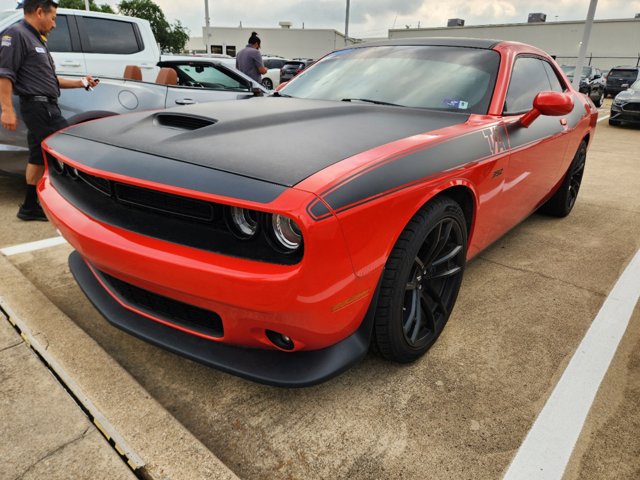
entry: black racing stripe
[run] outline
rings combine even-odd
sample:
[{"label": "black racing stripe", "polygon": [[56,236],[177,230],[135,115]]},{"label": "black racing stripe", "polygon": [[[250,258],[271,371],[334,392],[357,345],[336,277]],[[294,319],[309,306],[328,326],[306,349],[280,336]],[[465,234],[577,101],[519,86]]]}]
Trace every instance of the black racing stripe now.
[{"label": "black racing stripe", "polygon": [[343,211],[397,190],[440,172],[464,165],[470,162],[488,157],[497,152],[489,140],[500,127],[491,127],[464,135],[444,142],[377,165],[363,173],[358,174],[348,179],[324,195],[323,198],[335,212]]},{"label": "black racing stripe", "polygon": [[225,196],[260,203],[269,203],[283,193],[286,187],[218,170],[163,157],[111,146],[62,133],[49,138],[46,142],[52,149],[74,161],[95,169],[138,179],[200,192]]},{"label": "black racing stripe", "polygon": [[310,204],[307,209],[309,215],[315,220],[320,220],[327,217],[331,214],[326,204],[322,200],[318,199]]}]

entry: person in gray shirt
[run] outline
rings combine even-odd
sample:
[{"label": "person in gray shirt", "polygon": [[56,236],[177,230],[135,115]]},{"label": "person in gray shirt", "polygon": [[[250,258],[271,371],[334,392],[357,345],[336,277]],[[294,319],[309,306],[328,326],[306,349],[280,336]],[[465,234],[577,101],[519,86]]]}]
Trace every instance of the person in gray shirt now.
[{"label": "person in gray shirt", "polygon": [[257,82],[260,83],[262,75],[268,72],[264,66],[261,54],[259,50],[261,46],[261,41],[256,32],[252,32],[251,36],[246,47],[239,52],[236,57],[236,68],[240,71],[244,73]]}]

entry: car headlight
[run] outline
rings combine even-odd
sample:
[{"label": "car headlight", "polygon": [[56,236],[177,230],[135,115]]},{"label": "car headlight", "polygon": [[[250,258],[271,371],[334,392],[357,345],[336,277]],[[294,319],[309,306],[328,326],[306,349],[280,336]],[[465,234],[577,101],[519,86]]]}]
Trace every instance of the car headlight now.
[{"label": "car headlight", "polygon": [[626,102],[625,98],[623,97],[615,97],[613,103],[618,106],[621,106],[625,104]]},{"label": "car headlight", "polygon": [[257,233],[259,224],[258,219],[258,212],[252,210],[239,207],[230,207],[227,211],[227,218],[226,218],[228,226],[234,235],[241,239],[248,239],[253,237]]},{"label": "car headlight", "polygon": [[65,166],[63,162],[58,158],[53,156],[50,157],[54,160],[51,163],[53,168],[58,174],[62,174],[64,171]]},{"label": "car headlight", "polygon": [[282,215],[275,214],[271,216],[271,239],[274,244],[274,247],[286,253],[295,252],[302,244],[302,235],[299,227],[293,219]]}]

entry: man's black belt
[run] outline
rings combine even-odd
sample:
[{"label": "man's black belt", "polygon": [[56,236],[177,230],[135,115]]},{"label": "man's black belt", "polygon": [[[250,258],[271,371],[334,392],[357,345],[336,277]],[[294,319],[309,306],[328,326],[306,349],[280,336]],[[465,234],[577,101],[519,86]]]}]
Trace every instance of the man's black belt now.
[{"label": "man's black belt", "polygon": [[23,102],[40,102],[57,104],[58,100],[56,97],[52,97],[41,95],[34,95],[30,96],[20,96],[20,100]]}]

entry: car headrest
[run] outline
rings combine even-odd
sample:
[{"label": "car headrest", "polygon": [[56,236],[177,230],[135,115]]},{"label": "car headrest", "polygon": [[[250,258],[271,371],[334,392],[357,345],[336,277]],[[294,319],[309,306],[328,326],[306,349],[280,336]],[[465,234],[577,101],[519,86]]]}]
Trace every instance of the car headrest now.
[{"label": "car headrest", "polygon": [[124,79],[128,79],[141,81],[142,79],[142,72],[140,67],[136,65],[127,65],[125,68],[123,76]]},{"label": "car headrest", "polygon": [[155,83],[159,84],[168,85],[176,85],[178,80],[177,74],[175,70],[167,67],[162,67],[159,72]]}]

